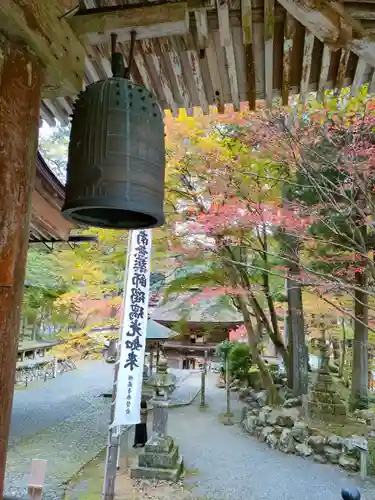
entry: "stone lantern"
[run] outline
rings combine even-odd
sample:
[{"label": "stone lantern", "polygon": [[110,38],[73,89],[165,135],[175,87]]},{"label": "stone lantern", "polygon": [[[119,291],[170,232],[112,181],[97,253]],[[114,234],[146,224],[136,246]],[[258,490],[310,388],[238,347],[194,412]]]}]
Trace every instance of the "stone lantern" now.
[{"label": "stone lantern", "polygon": [[156,370],[156,374],[149,379],[149,385],[154,389],[154,395],[151,402],[153,406],[153,421],[152,434],[138,458],[138,466],[131,469],[131,478],[147,478],[163,480],[178,481],[183,469],[183,460],[179,453],[178,447],[174,443],[173,437],[168,436],[167,432],[169,395],[173,390],[175,386],[176,377],[168,372],[168,366],[165,358],[160,358]]},{"label": "stone lantern", "polygon": [[161,400],[168,401],[170,395],[175,388],[176,376],[168,372],[168,367],[167,360],[161,356],[159,360],[155,374],[148,379],[148,385],[153,388],[153,402]]}]

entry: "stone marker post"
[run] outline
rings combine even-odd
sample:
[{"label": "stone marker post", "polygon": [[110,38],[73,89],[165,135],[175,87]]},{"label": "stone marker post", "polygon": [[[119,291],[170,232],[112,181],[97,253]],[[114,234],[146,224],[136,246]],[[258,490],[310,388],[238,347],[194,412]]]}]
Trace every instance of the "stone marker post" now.
[{"label": "stone marker post", "polygon": [[230,383],[229,364],[229,357],[227,353],[225,361],[226,385],[226,412],[228,416],[231,412],[230,405]]},{"label": "stone marker post", "polygon": [[153,424],[151,437],[146,444],[143,452],[141,452],[138,458],[138,466],[131,469],[131,478],[144,478],[164,480],[177,481],[179,478],[183,469],[183,461],[179,454],[178,448],[174,443],[172,437],[168,436],[167,428],[168,420],[168,405],[169,395],[175,384],[175,377],[167,372],[167,362],[164,358],[160,357],[155,376],[150,377],[149,383],[154,389],[154,396],[152,400],[153,410]]},{"label": "stone marker post", "polygon": [[206,349],[204,352],[204,361],[203,366],[201,372],[201,397],[200,406],[201,408],[205,407],[206,402],[205,401],[206,378],[207,372],[207,364],[208,352]]}]

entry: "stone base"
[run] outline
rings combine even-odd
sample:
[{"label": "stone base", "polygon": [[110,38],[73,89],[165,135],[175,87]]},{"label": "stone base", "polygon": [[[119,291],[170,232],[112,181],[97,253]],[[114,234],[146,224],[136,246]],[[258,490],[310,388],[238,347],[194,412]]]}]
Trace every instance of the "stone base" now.
[{"label": "stone base", "polygon": [[156,479],[174,481],[178,481],[183,470],[183,459],[179,455],[179,451],[178,446],[174,445],[173,439],[169,437],[152,436],[145,446],[144,451],[139,454],[138,459],[138,465],[131,469],[131,478],[138,478]]},{"label": "stone base", "polygon": [[183,459],[180,455],[178,458],[174,468],[173,469],[165,468],[159,468],[144,466],[145,467],[140,466],[140,465],[131,469],[131,478],[136,479],[150,479],[165,480],[174,482],[178,481],[182,473],[183,469]]},{"label": "stone base", "polygon": [[306,417],[311,420],[316,420],[320,421],[345,423],[347,410],[345,405],[336,391],[335,383],[331,374],[323,369],[318,370],[317,377],[303,404]]},{"label": "stone base", "polygon": [[173,446],[173,438],[169,436],[167,437],[162,437],[152,436],[147,442],[144,449],[145,453],[169,453]]},{"label": "stone base", "polygon": [[175,446],[167,453],[141,453],[139,456],[138,463],[140,467],[145,467],[167,469],[172,469],[175,467],[179,457],[179,451],[177,446]]}]

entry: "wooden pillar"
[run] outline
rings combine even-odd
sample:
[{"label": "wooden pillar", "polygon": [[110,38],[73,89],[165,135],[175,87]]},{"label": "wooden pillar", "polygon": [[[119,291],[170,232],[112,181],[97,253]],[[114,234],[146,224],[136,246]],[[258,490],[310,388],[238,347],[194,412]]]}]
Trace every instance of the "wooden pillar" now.
[{"label": "wooden pillar", "polygon": [[0,499],[3,494],[5,465],[11,413],[18,345],[18,338],[28,242],[31,197],[36,166],[38,129],[42,78],[42,69],[35,58],[28,53],[24,47],[8,41],[0,34],[0,403]]}]

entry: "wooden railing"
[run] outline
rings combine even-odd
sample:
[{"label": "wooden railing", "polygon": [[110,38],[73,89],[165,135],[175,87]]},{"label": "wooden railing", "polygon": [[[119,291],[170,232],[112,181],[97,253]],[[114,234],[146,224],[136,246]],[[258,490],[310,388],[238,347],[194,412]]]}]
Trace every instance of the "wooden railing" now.
[{"label": "wooden railing", "polygon": [[16,376],[15,380],[16,386],[21,386],[23,385],[27,387],[31,382],[38,380],[43,380],[45,381],[50,378],[56,378],[57,375],[72,370],[76,368],[75,364],[71,359],[44,358],[39,359],[35,359],[27,361],[18,362],[16,368]]}]

